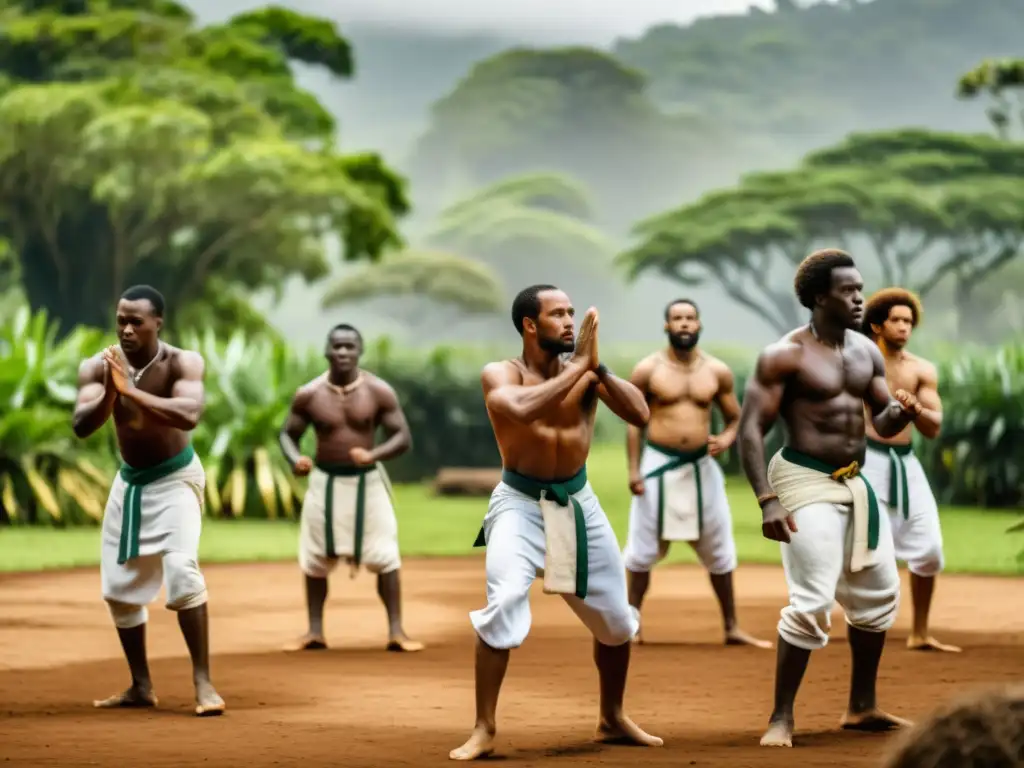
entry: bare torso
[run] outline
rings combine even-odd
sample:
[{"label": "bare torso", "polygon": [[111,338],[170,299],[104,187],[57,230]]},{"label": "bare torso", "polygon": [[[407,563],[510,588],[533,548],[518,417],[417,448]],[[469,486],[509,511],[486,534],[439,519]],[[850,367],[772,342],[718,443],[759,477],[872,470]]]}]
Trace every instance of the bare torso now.
[{"label": "bare torso", "polygon": [[673,359],[663,350],[652,355],[640,364],[652,366],[647,380],[646,393],[651,414],[647,429],[648,441],[685,451],[694,450],[707,445],[711,427],[712,408],[720,392],[723,363],[703,353],[691,364],[687,365]]},{"label": "bare torso", "polygon": [[[161,423],[123,396],[119,395],[115,398],[112,412],[119,446],[123,460],[132,467],[145,468],[156,465],[179,454],[190,441],[190,433]],[[162,350],[145,371],[135,386],[139,389],[161,398],[171,398],[174,384],[182,378],[181,364],[183,355],[196,354],[163,343]],[[97,382],[103,382],[106,376],[102,353],[89,359],[89,366]]]},{"label": "bare torso", "polygon": [[[555,403],[530,423],[520,423],[488,411],[502,460],[503,468],[540,480],[564,480],[576,475],[586,464],[592,440],[598,399],[596,374],[587,371],[561,401]],[[541,375],[528,369],[520,360],[502,361],[510,381],[523,386],[536,386],[547,381]]]},{"label": "bare torso", "polygon": [[[931,364],[923,359],[902,350],[898,358],[887,358],[885,362],[886,366],[886,381],[891,392],[901,389],[917,396],[922,386],[925,371]],[[913,425],[909,425],[893,438],[881,438],[874,429],[869,419],[867,423],[867,435],[870,439],[892,445],[908,445],[912,442],[913,432]]]},{"label": "bare torso", "polygon": [[378,377],[363,370],[361,383],[349,392],[343,392],[342,388],[331,384],[325,374],[301,387],[296,396],[296,404],[307,421],[313,426],[316,436],[316,462],[327,464],[351,464],[350,451],[354,448],[373,449],[382,411],[382,401],[389,391],[388,385]]},{"label": "bare torso", "polygon": [[873,342],[853,330],[846,333],[844,346],[838,349],[825,346],[815,339],[808,328],[801,328],[785,336],[777,345],[777,353],[787,371],[780,410],[788,435],[787,444],[796,450],[836,466],[844,466],[853,461],[863,463],[866,446],[866,421],[865,400],[868,395],[868,386],[874,376],[875,364],[872,358]]}]

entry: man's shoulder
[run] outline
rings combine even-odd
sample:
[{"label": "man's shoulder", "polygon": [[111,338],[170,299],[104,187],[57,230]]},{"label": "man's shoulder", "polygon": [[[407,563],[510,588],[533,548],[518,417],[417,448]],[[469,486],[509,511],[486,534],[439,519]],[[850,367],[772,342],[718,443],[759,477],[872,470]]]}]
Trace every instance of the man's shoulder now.
[{"label": "man's shoulder", "polygon": [[175,374],[179,377],[194,373],[202,374],[205,369],[205,361],[202,355],[197,351],[180,348],[165,343],[164,345],[170,365]]},{"label": "man's shoulder", "polygon": [[919,376],[934,378],[937,376],[937,367],[934,363],[919,355],[905,351],[905,358]]},{"label": "man's shoulder", "polygon": [[387,380],[380,376],[365,370],[361,370],[361,374],[368,387],[376,394],[389,395],[396,395],[396,391],[393,386]]},{"label": "man's shoulder", "polygon": [[514,380],[522,381],[521,369],[517,362],[513,359],[502,359],[504,360],[493,361],[484,365],[481,371],[481,380],[486,383],[493,383],[496,381],[507,381],[510,377]]}]

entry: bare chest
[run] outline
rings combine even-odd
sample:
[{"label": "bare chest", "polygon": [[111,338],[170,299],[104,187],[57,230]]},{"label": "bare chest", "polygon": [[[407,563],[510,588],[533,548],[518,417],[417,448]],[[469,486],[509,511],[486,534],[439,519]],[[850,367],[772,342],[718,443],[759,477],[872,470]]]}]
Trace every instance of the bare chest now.
[{"label": "bare chest", "polygon": [[874,365],[868,352],[860,347],[848,347],[841,350],[817,348],[806,351],[795,382],[800,393],[806,399],[823,401],[833,399],[844,394],[863,399],[873,376]]},{"label": "bare chest", "polygon": [[719,385],[718,379],[714,372],[705,364],[696,370],[688,371],[678,368],[662,365],[655,370],[649,383],[649,391],[655,402],[663,407],[686,402],[705,408],[710,407],[718,393]]},{"label": "bare chest", "polygon": [[[134,385],[140,390],[161,398],[170,398],[173,393],[175,378],[170,361],[165,361],[147,368]],[[145,425],[145,417],[139,407],[126,397],[119,395],[114,402],[113,417],[117,425],[140,429]]]},{"label": "bare chest", "polygon": [[370,389],[364,385],[352,392],[342,393],[323,387],[313,396],[308,412],[315,429],[320,433],[331,432],[341,429],[349,429],[359,432],[372,431],[376,426],[379,408],[375,397]]},{"label": "bare chest", "polygon": [[[586,423],[593,417],[598,399],[594,379],[589,374],[580,379],[561,401],[555,403],[538,416],[535,422],[537,426],[559,429],[574,428]],[[537,386],[544,383],[544,380],[532,373],[523,373],[523,386]]]},{"label": "bare chest", "polygon": [[886,362],[886,378],[890,391],[902,389],[915,394],[920,386],[920,377],[916,366],[911,360],[899,360],[901,361]]}]

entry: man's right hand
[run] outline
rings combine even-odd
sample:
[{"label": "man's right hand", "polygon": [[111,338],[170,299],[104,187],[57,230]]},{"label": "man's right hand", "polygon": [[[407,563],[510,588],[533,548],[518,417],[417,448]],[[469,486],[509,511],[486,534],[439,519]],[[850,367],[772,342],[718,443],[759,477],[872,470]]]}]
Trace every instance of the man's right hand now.
[{"label": "man's right hand", "polygon": [[645,482],[643,476],[638,472],[630,472],[629,479],[629,486],[630,490],[633,495],[642,496],[645,492]]},{"label": "man's right hand", "polygon": [[781,504],[776,498],[764,504],[762,512],[763,521],[762,526],[763,536],[768,539],[786,543],[791,541],[790,534],[798,531],[796,524],[791,514]]},{"label": "man's right hand", "polygon": [[598,366],[599,362],[597,343],[598,313],[595,307],[590,307],[584,317],[577,335],[572,361],[584,367],[585,370],[593,370]]},{"label": "man's right hand", "polygon": [[307,476],[310,472],[313,466],[312,460],[308,457],[304,456],[300,456],[293,466],[293,471],[294,475],[301,477]]}]

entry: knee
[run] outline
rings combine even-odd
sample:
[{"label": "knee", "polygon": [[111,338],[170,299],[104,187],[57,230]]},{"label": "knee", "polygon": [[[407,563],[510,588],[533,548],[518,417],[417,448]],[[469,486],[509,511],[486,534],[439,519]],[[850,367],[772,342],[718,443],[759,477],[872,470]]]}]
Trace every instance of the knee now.
[{"label": "knee", "polygon": [[192,609],[204,604],[207,600],[207,592],[204,578],[195,559],[182,553],[172,552],[164,556],[164,565],[167,596],[166,607],[171,610],[180,611]]},{"label": "knee", "polygon": [[502,650],[517,648],[525,641],[530,629],[532,618],[527,594],[509,590],[492,596],[485,608],[471,613],[471,621],[476,632],[482,641],[491,648]]},{"label": "knee", "polygon": [[709,573],[714,576],[723,576],[732,573],[738,566],[738,559],[735,547],[724,547],[715,551],[708,556],[701,558],[705,566]]},{"label": "knee", "polygon": [[933,577],[939,574],[944,568],[944,558],[941,543],[934,543],[928,547],[925,551],[908,561],[907,565],[910,572],[916,576],[925,577]]},{"label": "knee", "polygon": [[106,600],[113,622],[118,629],[131,629],[145,624],[148,620],[148,611],[146,606],[131,605],[117,600],[108,599]]},{"label": "knee", "polygon": [[891,588],[873,593],[869,596],[859,595],[855,604],[846,609],[846,620],[849,625],[867,632],[884,632],[890,630],[895,623],[899,609],[900,597],[898,577]]},{"label": "knee", "polygon": [[627,604],[622,609],[601,615],[601,620],[592,627],[592,632],[596,641],[603,645],[615,647],[631,641],[639,629],[639,613],[637,609]]},{"label": "knee", "polygon": [[832,603],[823,603],[817,606],[803,606],[799,609],[791,605],[782,610],[778,628],[779,636],[792,646],[807,650],[817,650],[827,646],[831,624]]}]

